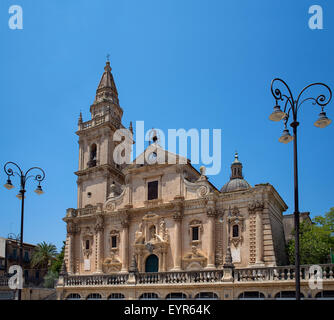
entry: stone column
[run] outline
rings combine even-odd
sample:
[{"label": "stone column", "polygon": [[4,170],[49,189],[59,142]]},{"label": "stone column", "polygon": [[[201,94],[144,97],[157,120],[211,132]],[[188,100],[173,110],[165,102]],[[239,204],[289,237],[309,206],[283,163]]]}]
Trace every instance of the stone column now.
[{"label": "stone column", "polygon": [[166,252],[165,249],[162,253],[162,270],[160,271],[165,272],[166,270]]},{"label": "stone column", "polygon": [[208,263],[206,269],[214,269],[215,267],[215,217],[216,211],[212,208],[208,208],[207,210],[208,224],[208,233],[209,237],[208,250]]},{"label": "stone column", "polygon": [[126,220],[122,221],[122,225],[123,229],[122,230],[121,245],[122,251],[121,249],[122,255],[121,253],[122,259],[122,267],[121,272],[127,273],[129,264],[128,261],[129,241],[129,227],[128,222],[129,221]]},{"label": "stone column", "polygon": [[75,235],[78,230],[78,228],[76,224],[72,221],[68,221],[67,224],[68,244],[68,274],[70,275],[75,273]]},{"label": "stone column", "polygon": [[103,217],[99,215],[97,218],[96,225],[95,223],[96,241],[96,273],[101,273],[103,272],[102,268],[103,258]]},{"label": "stone column", "polygon": [[142,269],[142,251],[141,249],[137,255],[137,259],[138,267],[139,272],[140,272],[144,271]]},{"label": "stone column", "polygon": [[73,233],[69,233],[71,234],[68,234],[68,271],[69,275],[74,274],[74,262],[73,264],[74,247],[73,242],[74,244],[74,237]]},{"label": "stone column", "polygon": [[173,216],[175,223],[175,239],[174,258],[174,266],[173,270],[177,271],[180,270],[181,270],[182,256],[182,230],[181,226],[182,220],[182,215],[180,214],[176,214]]}]

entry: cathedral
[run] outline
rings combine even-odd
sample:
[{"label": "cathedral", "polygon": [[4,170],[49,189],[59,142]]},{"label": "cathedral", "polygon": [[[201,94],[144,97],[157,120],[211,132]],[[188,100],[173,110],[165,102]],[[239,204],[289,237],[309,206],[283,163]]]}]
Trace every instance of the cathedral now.
[{"label": "cathedral", "polygon": [[[114,162],[113,152],[119,142],[113,140],[114,131],[124,127],[122,120],[123,111],[119,103],[118,94],[109,61],[107,61],[93,103],[90,107],[91,119],[85,122],[80,114],[76,133],[79,138],[79,159],[77,175],[77,208],[68,208],[64,220],[67,226],[67,231],[64,261],[57,287],[58,299],[233,299],[250,296],[268,298],[294,290],[293,266],[286,267],[287,261],[283,211],[287,211],[287,205],[270,183],[251,185],[244,179],[242,162],[237,153],[231,156],[231,176],[220,190],[209,181],[202,166],[199,172],[189,161],[170,163],[153,163],[147,160],[161,153],[171,156],[167,150],[163,150],[155,134],[145,152],[144,161],[121,165]],[[303,296],[310,295],[305,284]],[[131,123],[128,130],[133,131]],[[173,154],[178,160],[180,156]]]}]

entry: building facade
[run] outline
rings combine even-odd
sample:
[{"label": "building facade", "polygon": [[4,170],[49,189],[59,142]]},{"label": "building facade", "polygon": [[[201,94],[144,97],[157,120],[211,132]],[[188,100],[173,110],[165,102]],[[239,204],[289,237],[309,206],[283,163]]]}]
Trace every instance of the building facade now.
[{"label": "building facade", "polygon": [[[10,270],[10,266],[19,265],[20,246],[20,242],[14,234],[10,234],[7,238],[0,237],[0,300],[14,299],[18,292],[15,292],[9,288],[8,281],[13,271]],[[41,269],[37,267],[32,267],[31,262],[32,255],[36,247],[36,245],[25,243],[23,243],[22,269],[22,273],[24,280],[24,289],[27,293],[32,288],[40,287],[43,283],[43,279],[47,271],[46,269]],[[27,295],[25,293],[25,298]]]},{"label": "building facade", "polygon": [[[208,298],[231,299],[247,295],[269,298],[294,289],[293,267],[281,267],[287,265],[283,213],[288,207],[273,186],[269,183],[252,186],[245,180],[242,172],[243,166],[237,154],[231,165],[231,179],[219,190],[206,178],[204,166],[199,173],[191,164],[189,160],[162,149],[153,129],[152,141],[145,151],[130,164],[118,164],[114,162],[113,152],[120,142],[113,139],[116,130],[125,128],[122,122],[123,111],[119,104],[118,94],[108,61],[97,89],[95,99],[90,108],[91,119],[84,122],[80,113],[77,133],[79,140],[79,167],[77,173],[77,208],[68,208],[64,220],[67,225],[67,232],[64,262],[57,289],[59,299],[112,298],[140,299],[163,298]],[[333,266],[327,266],[329,280],[333,279]],[[304,267],[305,277],[302,287],[306,285],[308,267]],[[305,290],[304,296],[311,296]],[[133,131],[130,123],[129,132]]]}]

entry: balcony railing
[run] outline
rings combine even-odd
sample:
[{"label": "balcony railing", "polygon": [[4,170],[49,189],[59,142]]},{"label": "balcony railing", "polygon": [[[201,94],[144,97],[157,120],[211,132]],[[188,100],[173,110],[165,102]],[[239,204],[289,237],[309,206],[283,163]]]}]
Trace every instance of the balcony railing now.
[{"label": "balcony railing", "polygon": [[126,284],[128,280],[128,274],[119,274],[115,275],[105,275],[83,276],[68,276],[64,277],[64,285],[67,286],[104,286],[113,285]]},{"label": "balcony railing", "polygon": [[[284,266],[280,267],[269,267],[251,268],[235,269],[233,273],[234,282],[257,281],[288,281],[295,280],[295,266]],[[333,276],[334,274],[334,264],[325,264],[319,265],[322,270],[322,280],[334,280]],[[300,267],[300,280],[309,280],[312,275],[310,271],[311,265],[305,265]],[[317,272],[313,272],[313,276],[316,276]]]},{"label": "balcony railing", "polygon": [[[136,285],[183,284],[192,284],[215,283],[223,282],[224,270],[216,270],[208,271],[204,270],[202,271],[191,271],[144,273],[135,273],[134,276]],[[252,268],[234,269],[232,282],[255,282],[278,281],[295,281],[294,270],[294,266],[283,266],[281,267],[264,267]],[[112,275],[69,275],[64,277],[64,287],[89,286],[103,286],[128,285],[129,274],[114,274]],[[334,281],[334,264],[320,265],[322,272],[322,279]],[[312,275],[310,272],[310,265],[301,266],[301,280],[309,280]],[[313,274],[317,274],[316,270]]]},{"label": "balcony railing", "polygon": [[121,127],[121,122],[116,119],[109,114],[107,114],[103,115],[97,116],[91,120],[84,122],[80,123],[79,126],[79,130],[85,130],[102,124],[108,122],[112,124],[113,126],[117,128],[117,129]]}]

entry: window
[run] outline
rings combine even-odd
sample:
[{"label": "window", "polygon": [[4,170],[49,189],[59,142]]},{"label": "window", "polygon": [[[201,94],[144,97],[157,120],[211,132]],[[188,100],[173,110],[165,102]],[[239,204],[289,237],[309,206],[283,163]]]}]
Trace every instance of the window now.
[{"label": "window", "polygon": [[108,300],[114,300],[125,299],[125,296],[121,293],[112,293],[108,298]]},{"label": "window", "polygon": [[75,293],[73,293],[69,294],[66,298],[66,300],[77,300],[81,299],[81,296],[79,294]]},{"label": "window", "polygon": [[[290,300],[295,300],[296,298],[296,292],[294,291],[282,291],[280,292],[275,295],[275,299]],[[300,297],[303,298],[304,298],[304,296],[301,292]]]},{"label": "window", "polygon": [[201,240],[201,233],[203,232],[203,228],[202,223],[200,220],[194,219],[196,220],[192,220],[189,224],[189,230],[188,228],[190,243],[192,245],[197,245]]},{"label": "window", "polygon": [[196,227],[192,227],[192,240],[195,241],[199,240],[199,228],[197,225]]},{"label": "window", "polygon": [[159,299],[159,296],[155,293],[143,293],[139,298],[139,300],[155,300]]},{"label": "window", "polygon": [[187,299],[187,296],[183,293],[179,293],[175,292],[177,293],[173,292],[175,293],[170,293],[166,296],[166,300],[183,300]]},{"label": "window", "polygon": [[98,300],[102,299],[102,298],[101,294],[97,293],[91,293],[93,294],[89,294],[86,299],[89,300]]},{"label": "window", "polygon": [[150,181],[152,182],[148,182],[148,200],[150,200],[157,199],[158,197],[158,181]]},{"label": "window", "polygon": [[200,300],[218,300],[218,298],[217,294],[216,294],[212,292],[202,292],[198,293],[195,297],[195,299]]},{"label": "window", "polygon": [[89,250],[90,246],[89,240],[86,240],[86,250]]},{"label": "window", "polygon": [[235,239],[235,237],[239,237],[239,226],[237,225],[233,225],[232,231],[232,235]]},{"label": "window", "polygon": [[40,276],[38,269],[35,274],[35,277],[38,281],[39,278],[39,274]]},{"label": "window", "polygon": [[325,291],[327,290],[319,292],[318,292],[315,297],[317,299],[330,300],[334,300],[334,291]]},{"label": "window", "polygon": [[256,291],[247,291],[249,292],[244,292],[239,295],[238,299],[243,299],[250,300],[259,299],[263,300],[265,297],[263,293]]},{"label": "window", "polygon": [[24,277],[25,281],[28,281],[29,275],[29,274],[28,270],[24,270]]},{"label": "window", "polygon": [[25,263],[29,262],[29,255],[28,251],[25,251],[24,256],[23,260],[24,258],[24,262],[27,262]]},{"label": "window", "polygon": [[117,236],[112,236],[111,239],[111,246],[112,248],[116,248],[117,246]]},{"label": "window", "polygon": [[17,257],[17,249],[13,249],[13,258],[16,259]]}]

